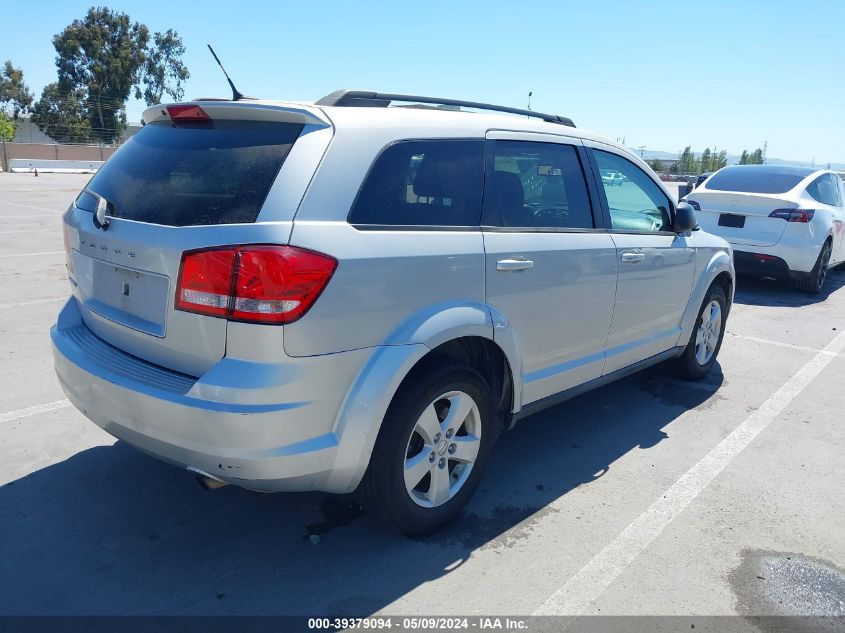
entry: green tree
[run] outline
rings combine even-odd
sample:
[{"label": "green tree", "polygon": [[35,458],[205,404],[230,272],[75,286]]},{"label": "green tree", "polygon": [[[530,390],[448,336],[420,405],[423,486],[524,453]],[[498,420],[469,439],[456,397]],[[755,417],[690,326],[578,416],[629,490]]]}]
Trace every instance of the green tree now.
[{"label": "green tree", "polygon": [[86,115],[86,108],[84,102],[84,89],[78,89],[73,93],[68,94],[61,91],[58,83],[53,82],[45,87],[39,100],[33,108],[32,121],[46,134],[59,142],[83,142],[91,140],[91,129],[90,122]]},{"label": "green tree", "polygon": [[711,170],[715,171],[727,166],[727,154],[726,150],[723,150],[714,158]]},{"label": "green tree", "polygon": [[147,52],[143,72],[144,89],[142,94],[140,88],[136,88],[136,98],[143,98],[148,106],[160,103],[164,95],[168,93],[175,101],[180,101],[184,95],[183,83],[191,76],[181,59],[186,51],[179,34],[169,28],[165,33],[155,33],[152,45]]},{"label": "green tree", "polygon": [[83,20],[76,20],[53,38],[53,43],[58,55],[56,62],[58,69],[58,87],[61,92],[77,94],[80,90],[84,91],[86,110],[85,115],[95,136],[104,141],[114,140],[125,127],[124,105],[140,77],[140,72],[145,60],[144,53],[149,37],[149,32],[146,26],[131,21],[127,14],[111,10],[107,7],[91,7]]},{"label": "green tree", "polygon": [[0,109],[0,140],[8,142],[14,138],[15,129],[14,126],[14,121],[4,112]]},{"label": "green tree", "polygon": [[760,165],[764,163],[763,156],[763,152],[761,148],[757,148],[750,154],[749,159],[749,164]]},{"label": "green tree", "polygon": [[700,171],[702,172],[711,171],[711,151],[709,148],[705,148],[701,155],[700,160]]},{"label": "green tree", "polygon": [[696,159],[694,152],[691,150],[691,146],[687,146],[680,154],[678,164],[678,172],[684,174],[694,173],[698,170],[699,163]]},{"label": "green tree", "polygon": [[749,157],[748,152],[747,150],[743,150],[739,160],[738,164],[743,165],[749,164]]},{"label": "green tree", "polygon": [[[183,83],[190,75],[181,59],[185,49],[179,34],[172,30],[153,34],[152,40],[147,26],[131,19],[127,14],[104,7],[91,7],[83,19],[76,19],[52,40],[57,53],[58,82],[56,90],[50,90],[51,103],[44,104],[40,110],[59,116],[64,110],[73,110],[81,104],[82,113],[94,138],[106,142],[115,140],[126,127],[125,104],[131,95],[145,99],[148,105],[160,102],[165,94],[180,100],[184,93]],[[57,98],[66,98],[70,103],[65,107],[57,107]],[[70,121],[62,121],[63,125],[70,129],[78,128]]]},{"label": "green tree", "polygon": [[23,78],[23,70],[15,67],[8,59],[0,70],[0,108],[13,122],[17,120],[21,114],[28,113],[33,101],[33,95]]},{"label": "green tree", "polygon": [[656,172],[660,172],[664,171],[664,167],[663,162],[659,159],[652,159],[645,162],[652,168],[652,170]]}]

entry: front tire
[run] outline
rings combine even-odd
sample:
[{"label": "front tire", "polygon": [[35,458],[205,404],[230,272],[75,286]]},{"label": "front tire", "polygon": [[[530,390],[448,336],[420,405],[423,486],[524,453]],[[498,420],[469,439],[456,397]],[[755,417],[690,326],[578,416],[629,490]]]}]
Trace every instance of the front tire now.
[{"label": "front tire", "polygon": [[831,254],[831,241],[826,241],[821,250],[818,258],[811,272],[806,278],[800,279],[797,282],[798,289],[809,294],[819,294],[821,291],[827,276]]},{"label": "front tire", "polygon": [[710,287],[701,307],[694,331],[687,346],[681,356],[673,361],[671,365],[675,373],[681,377],[691,380],[699,380],[705,376],[714,365],[723,340],[728,310],[728,300],[724,289],[721,285],[715,284]]},{"label": "front tire", "polygon": [[363,508],[397,531],[406,534],[418,534],[434,531],[452,520],[468,501],[477,487],[489,458],[497,432],[492,393],[484,378],[473,368],[461,364],[449,363],[431,369],[406,381],[394,397],[385,416],[366,472],[356,492],[359,502]]}]

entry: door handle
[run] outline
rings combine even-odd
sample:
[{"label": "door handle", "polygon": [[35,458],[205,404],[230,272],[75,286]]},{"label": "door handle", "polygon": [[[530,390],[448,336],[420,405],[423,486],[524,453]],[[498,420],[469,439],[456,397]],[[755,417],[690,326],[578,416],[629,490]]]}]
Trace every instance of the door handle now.
[{"label": "door handle", "polygon": [[621,258],[622,263],[636,263],[644,260],[646,256],[644,253],[637,251],[628,251],[622,253]]},{"label": "door handle", "polygon": [[522,257],[515,257],[509,259],[497,260],[496,267],[497,271],[512,271],[523,270],[533,268],[535,262]]}]

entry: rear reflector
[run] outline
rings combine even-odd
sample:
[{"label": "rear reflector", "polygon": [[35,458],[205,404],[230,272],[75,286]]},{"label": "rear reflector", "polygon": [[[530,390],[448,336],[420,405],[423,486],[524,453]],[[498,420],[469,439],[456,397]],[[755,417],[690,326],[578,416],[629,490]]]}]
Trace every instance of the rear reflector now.
[{"label": "rear reflector", "polygon": [[66,266],[69,276],[73,277],[74,272],[73,268],[72,251],[70,243],[70,232],[69,226],[65,223],[63,223],[63,234],[64,248],[66,256]]},{"label": "rear reflector", "polygon": [[299,318],[311,307],[330,279],[337,265],[337,260],[326,255],[295,247],[270,245],[251,245],[226,247],[185,252],[182,257],[175,303],[176,309],[239,321],[280,324],[293,322]]},{"label": "rear reflector", "polygon": [[171,105],[166,107],[168,113],[172,121],[176,123],[183,122],[205,122],[211,120],[205,111],[198,105]]},{"label": "rear reflector", "polygon": [[768,217],[779,218],[786,220],[787,222],[808,223],[813,219],[814,214],[814,210],[810,209],[779,209],[772,211]]}]

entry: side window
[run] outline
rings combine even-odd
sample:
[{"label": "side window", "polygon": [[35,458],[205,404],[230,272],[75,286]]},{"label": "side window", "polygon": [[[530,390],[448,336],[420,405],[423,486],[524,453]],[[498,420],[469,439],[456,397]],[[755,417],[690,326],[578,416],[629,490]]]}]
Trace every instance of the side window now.
[{"label": "side window", "polygon": [[575,146],[538,142],[514,141],[496,141],[492,177],[485,196],[485,216],[484,223],[488,225],[519,228],[594,228],[590,203],[583,172]]},{"label": "side window", "polygon": [[443,226],[468,227],[479,226],[482,200],[484,161],[484,140],[421,140],[400,142],[390,146],[377,158],[365,180],[347,219],[352,224],[412,226]]},{"label": "side window", "polygon": [[840,204],[839,198],[840,194],[839,189],[839,185],[830,174],[826,174],[814,180],[811,184],[807,186],[807,192],[817,201],[827,205],[836,206]]},{"label": "side window", "polygon": [[615,154],[598,150],[592,150],[598,165],[601,181],[607,200],[613,229],[648,232],[654,232],[671,229],[670,200],[648,175],[632,162]]}]

